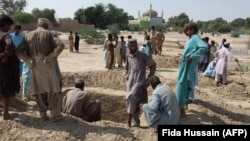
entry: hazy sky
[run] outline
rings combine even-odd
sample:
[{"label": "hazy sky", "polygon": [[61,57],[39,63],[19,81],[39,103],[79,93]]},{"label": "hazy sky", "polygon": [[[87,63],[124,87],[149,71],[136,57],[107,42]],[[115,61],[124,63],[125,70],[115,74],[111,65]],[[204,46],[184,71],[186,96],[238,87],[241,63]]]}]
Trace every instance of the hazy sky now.
[{"label": "hazy sky", "polygon": [[218,17],[221,17],[229,22],[237,18],[243,18],[250,17],[250,0],[27,0],[29,5],[25,8],[25,12],[31,12],[33,8],[38,8],[41,10],[45,8],[54,9],[56,12],[56,18],[69,18],[67,17],[73,18],[75,11],[81,8],[86,8],[101,3],[105,5],[111,3],[117,7],[122,9],[130,15],[134,16],[137,19],[138,15],[139,10],[141,14],[150,8],[150,3],[152,3],[152,9],[158,12],[158,16],[161,16],[162,10],[164,14],[163,17],[167,20],[169,17],[176,16],[184,12],[189,16],[189,18],[195,21],[200,20],[205,21],[212,20]]}]

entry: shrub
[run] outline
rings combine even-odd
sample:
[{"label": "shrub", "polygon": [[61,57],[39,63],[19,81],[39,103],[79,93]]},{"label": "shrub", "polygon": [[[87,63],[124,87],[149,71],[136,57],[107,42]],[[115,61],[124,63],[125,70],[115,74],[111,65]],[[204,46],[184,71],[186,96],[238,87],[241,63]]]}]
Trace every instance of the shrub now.
[{"label": "shrub", "polygon": [[231,37],[238,38],[240,35],[240,33],[236,31],[234,31],[231,33]]},{"label": "shrub", "polygon": [[20,24],[27,24],[31,22],[35,19],[32,14],[23,12],[16,12],[18,13],[13,13],[15,14],[11,15],[11,17],[14,21],[15,23]]},{"label": "shrub", "polygon": [[118,35],[120,32],[119,25],[117,24],[112,24],[114,25],[110,25],[108,28],[109,32],[114,35]]},{"label": "shrub", "polygon": [[100,32],[97,32],[96,29],[92,28],[86,28],[88,29],[83,29],[73,30],[73,32],[77,32],[80,37],[81,38],[83,38],[87,40],[85,41],[89,44],[102,44],[102,40],[106,37]]},{"label": "shrub", "polygon": [[102,38],[105,36],[101,33],[96,31],[96,29],[92,28],[88,28],[84,29],[81,29],[73,30],[73,32],[77,32],[78,34],[81,38],[86,38],[84,39],[92,37],[93,38]]},{"label": "shrub", "polygon": [[247,42],[247,47],[249,51],[250,49],[250,37]]}]

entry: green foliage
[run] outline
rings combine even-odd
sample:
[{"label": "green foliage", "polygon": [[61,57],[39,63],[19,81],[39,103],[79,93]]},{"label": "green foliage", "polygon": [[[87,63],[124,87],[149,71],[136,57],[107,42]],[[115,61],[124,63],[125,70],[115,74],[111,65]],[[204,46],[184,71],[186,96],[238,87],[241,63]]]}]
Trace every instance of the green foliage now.
[{"label": "green foliage", "polygon": [[86,42],[89,44],[101,44],[103,43],[103,39],[106,37],[101,33],[96,31],[96,29],[90,28],[86,29],[81,29],[73,30],[73,32],[77,32],[81,39],[82,38],[86,39]]},{"label": "green foliage", "polygon": [[39,8],[34,8],[32,11],[33,16],[37,19],[40,18],[45,18],[49,19],[54,26],[57,26],[58,24],[55,17],[55,13],[56,13],[54,9],[50,9],[46,8],[42,10],[37,9]]},{"label": "green foliage", "polygon": [[129,30],[132,31],[139,31],[140,29],[139,25],[129,25]]},{"label": "green foliage", "polygon": [[237,31],[233,31],[231,34],[231,37],[238,38],[240,35],[241,34]]},{"label": "green foliage", "polygon": [[250,29],[250,17],[249,17],[247,18],[246,19],[246,23],[245,27],[246,29]]},{"label": "green foliage", "polygon": [[82,24],[86,23],[86,18],[84,14],[84,9],[82,8],[78,9],[74,14],[74,18],[76,21],[77,19],[79,23]]},{"label": "green foliage", "polygon": [[236,28],[245,27],[246,22],[245,19],[239,18],[235,19],[230,23],[231,26]]},{"label": "green foliage", "polygon": [[85,29],[79,29],[73,30],[73,32],[77,32],[80,37],[83,38],[93,37],[94,38],[100,38],[104,36],[100,33],[95,30],[97,29],[91,28],[87,28]]},{"label": "green foliage", "polygon": [[103,4],[97,4],[97,5],[89,7],[83,10],[84,9],[79,10],[79,8],[75,13],[75,19],[79,19],[77,20],[81,23],[83,19],[83,23],[95,25],[96,28],[105,29],[110,25],[117,24],[118,24],[119,28],[120,29],[125,30],[123,29],[128,29],[128,20],[134,17],[130,16],[120,8],[118,8],[114,5],[113,4],[109,4],[106,6]]},{"label": "green foliage", "polygon": [[173,28],[173,31],[181,33],[183,33],[183,28],[178,26],[177,26]]},{"label": "green foliage", "polygon": [[27,24],[33,21],[34,19],[33,15],[29,13],[17,12],[19,13],[13,13],[15,14],[11,15],[11,17],[14,21],[16,24]]},{"label": "green foliage", "polygon": [[28,6],[27,5],[27,1],[25,0],[2,0],[2,5],[3,3],[2,7],[5,12],[9,15],[11,15],[17,12],[20,12],[24,10],[24,7]]},{"label": "green foliage", "polygon": [[115,24],[108,26],[109,33],[112,33],[114,36],[114,34],[118,35],[120,32],[119,25],[118,24]]},{"label": "green foliage", "polygon": [[227,24],[223,24],[221,25],[217,28],[217,31],[221,33],[226,33],[231,32],[231,26]]},{"label": "green foliage", "polygon": [[166,27],[162,25],[161,27],[161,25],[157,25],[156,27],[155,25],[155,29],[157,32],[160,28],[162,31],[163,32],[167,32],[167,28]]},{"label": "green foliage", "polygon": [[247,42],[247,47],[249,51],[250,49],[250,37]]},{"label": "green foliage", "polygon": [[185,24],[190,22],[189,18],[185,13],[181,13],[180,15],[172,17],[169,18],[168,21],[170,24],[173,24],[177,26],[183,27]]}]

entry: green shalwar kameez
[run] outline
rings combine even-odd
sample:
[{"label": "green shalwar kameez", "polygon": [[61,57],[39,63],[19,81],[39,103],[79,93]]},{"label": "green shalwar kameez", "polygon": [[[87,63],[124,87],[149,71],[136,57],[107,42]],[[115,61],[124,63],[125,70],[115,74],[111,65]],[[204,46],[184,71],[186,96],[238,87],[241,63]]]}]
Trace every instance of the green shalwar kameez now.
[{"label": "green shalwar kameez", "polygon": [[[190,36],[186,44],[185,45],[184,52],[181,58],[181,61],[179,65],[178,79],[176,89],[176,94],[177,98],[180,108],[182,108],[185,106],[186,102],[188,99],[190,91],[194,89],[194,78],[193,80],[194,74],[194,70],[198,63],[199,57],[206,52],[208,48],[205,42],[201,39],[199,35],[193,34],[195,35]],[[191,56],[192,60],[191,62],[187,62],[187,58]]]}]

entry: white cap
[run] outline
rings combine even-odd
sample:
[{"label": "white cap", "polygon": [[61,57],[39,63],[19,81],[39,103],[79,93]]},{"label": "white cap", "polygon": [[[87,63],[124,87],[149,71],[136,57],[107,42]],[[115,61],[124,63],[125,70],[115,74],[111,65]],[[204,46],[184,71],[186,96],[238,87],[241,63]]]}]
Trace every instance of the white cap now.
[{"label": "white cap", "polygon": [[84,79],[80,78],[76,78],[75,81],[76,84],[79,84],[84,83]]}]

